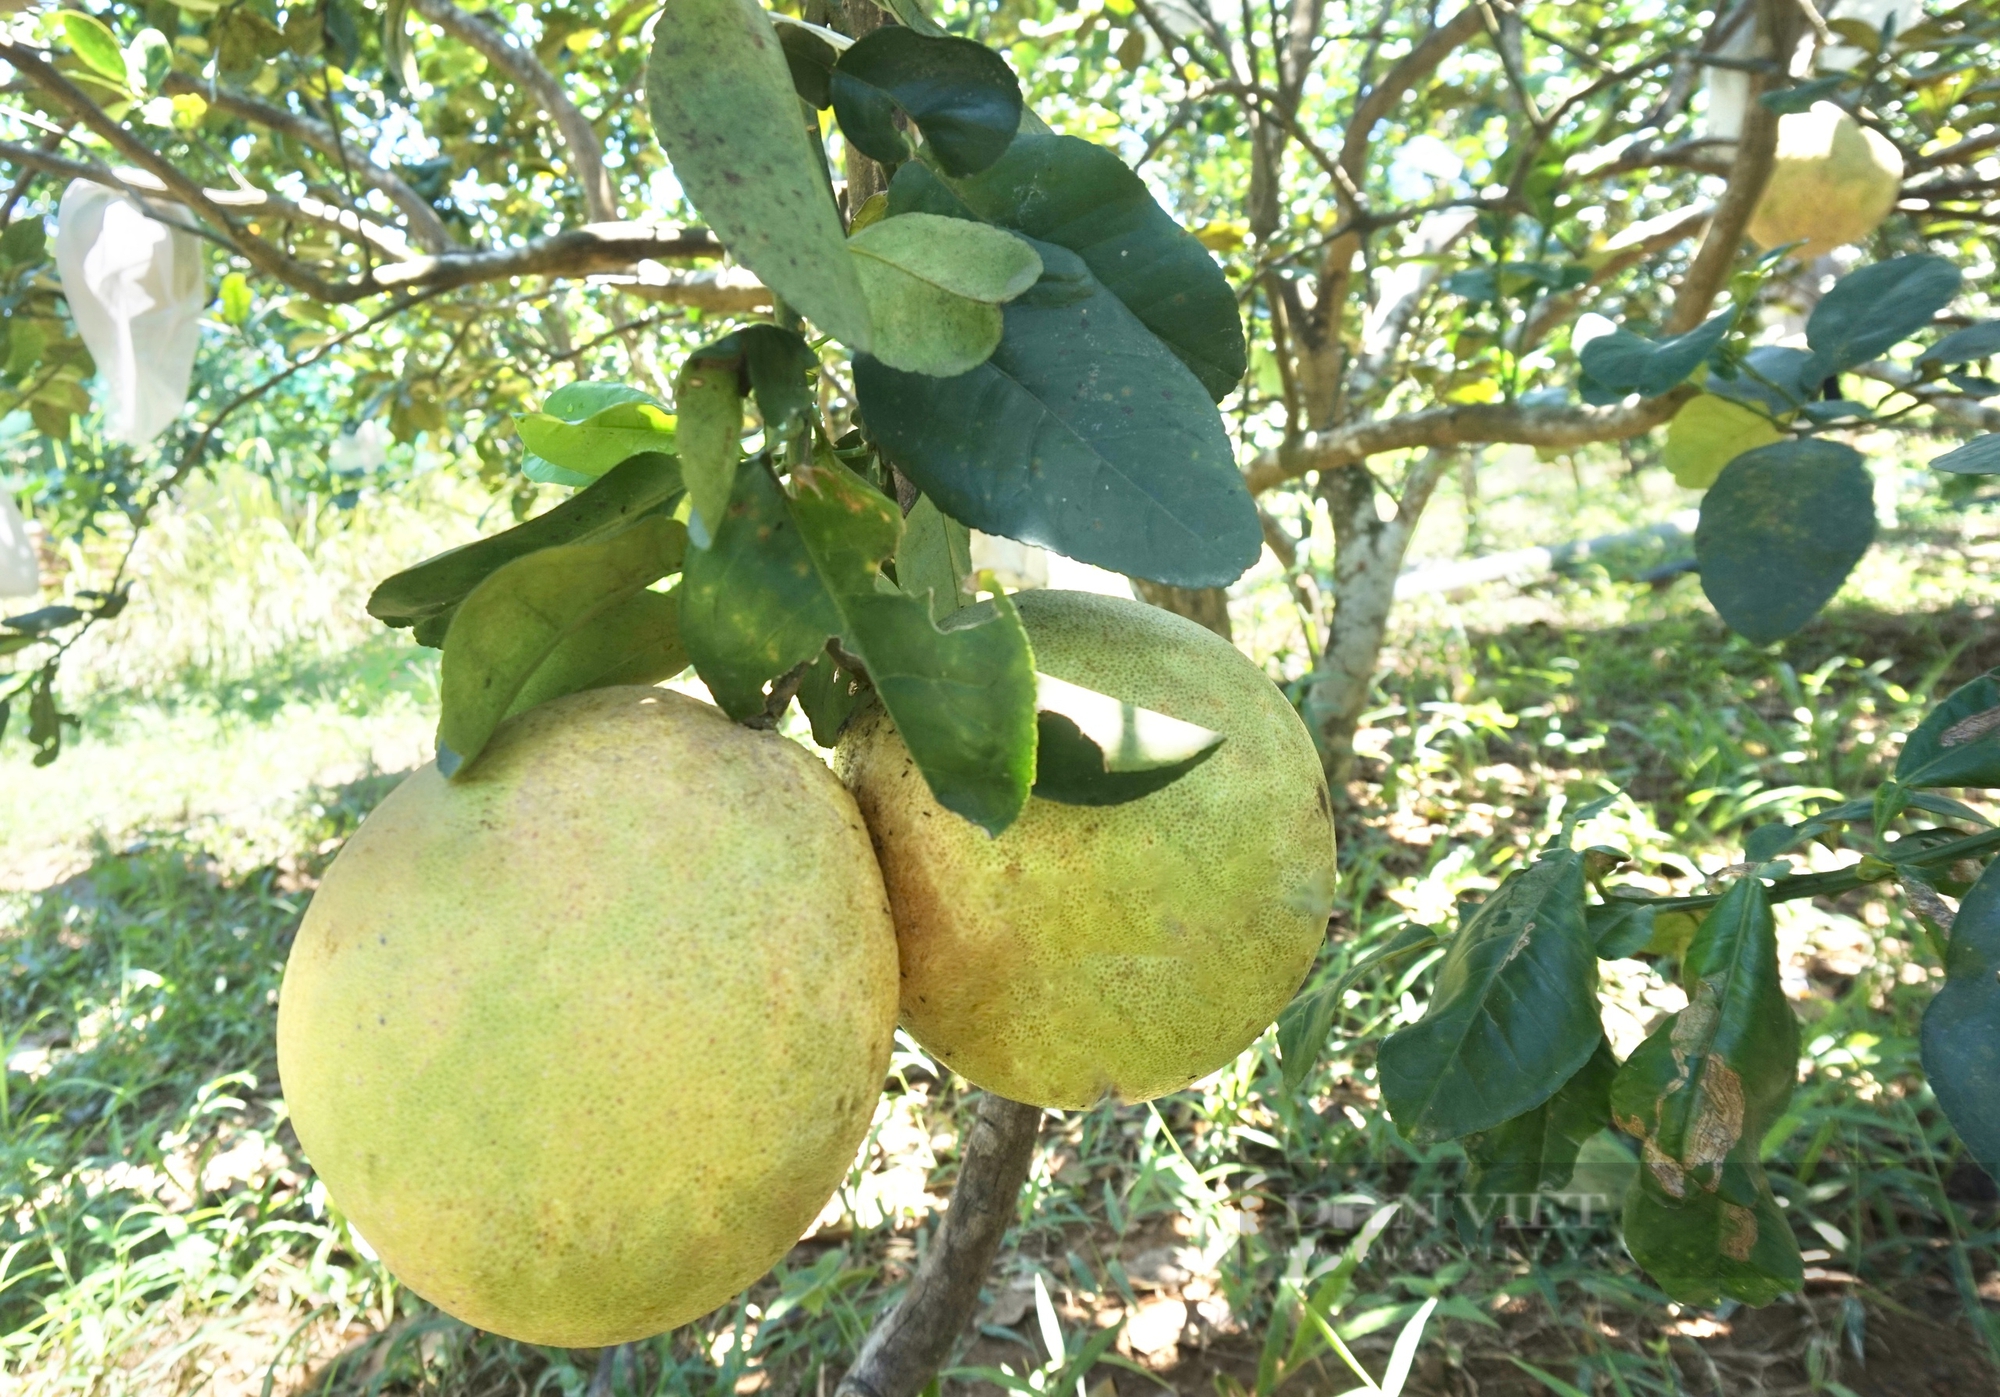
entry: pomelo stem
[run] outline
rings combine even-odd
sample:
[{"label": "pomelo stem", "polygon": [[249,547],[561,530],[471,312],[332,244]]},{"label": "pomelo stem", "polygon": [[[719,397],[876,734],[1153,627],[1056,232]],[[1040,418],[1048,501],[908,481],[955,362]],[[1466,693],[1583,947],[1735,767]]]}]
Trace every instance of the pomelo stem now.
[{"label": "pomelo stem", "polygon": [[835,1397],[916,1397],[930,1382],[968,1326],[1002,1238],[1015,1215],[1015,1201],[1029,1168],[1043,1111],[987,1093],[980,1102],[943,1224],[902,1300],[876,1323]]}]

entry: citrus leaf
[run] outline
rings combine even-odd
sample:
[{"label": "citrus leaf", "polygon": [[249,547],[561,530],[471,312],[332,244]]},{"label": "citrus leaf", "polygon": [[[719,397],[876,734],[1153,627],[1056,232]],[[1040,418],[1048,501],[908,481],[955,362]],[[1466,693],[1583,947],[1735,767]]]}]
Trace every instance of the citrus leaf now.
[{"label": "citrus leaf", "polygon": [[1038,740],[1034,795],[1061,803],[1079,805],[1113,805],[1135,800],[1164,788],[1212,756],[1224,739],[1223,734],[1039,673],[1035,674]]},{"label": "citrus leaf", "polygon": [[1786,438],[1766,417],[1750,408],[1706,392],[1683,405],[1669,424],[1663,459],[1676,483],[1688,488],[1707,489],[1729,462],[1745,451]]},{"label": "citrus leaf", "polygon": [[1144,183],[1111,151],[1078,138],[1023,133],[991,169],[944,185],[928,167],[915,161],[900,169],[890,187],[891,212],[925,211],[979,219],[1079,254],[1095,277],[1193,372],[1213,400],[1220,401],[1241,379],[1247,360],[1237,299],[1211,253],[1155,203]]},{"label": "citrus leaf", "polygon": [[1406,925],[1387,945],[1354,965],[1334,982],[1297,995],[1279,1017],[1277,1038],[1285,1090],[1298,1091],[1324,1047],[1326,1039],[1343,1005],[1344,993],[1360,980],[1392,963],[1436,947],[1441,942],[1433,928],[1417,924]]},{"label": "citrus leaf", "polygon": [[1981,676],[1955,689],[1908,735],[1896,765],[1895,780],[1902,787],[2000,787],[2000,669]]},{"label": "citrus leaf", "polygon": [[624,461],[644,452],[670,453],[675,445],[675,417],[651,401],[633,401],[611,404],[583,419],[566,419],[549,410],[518,414],[513,418],[524,445],[540,459],[589,483]]},{"label": "citrus leaf", "polygon": [[64,36],[77,56],[93,71],[124,89],[128,81],[128,72],[122,48],[108,27],[95,17],[77,10],[63,10],[58,13]]},{"label": "citrus leaf", "polygon": [[671,677],[687,667],[688,657],[679,635],[679,599],[676,594],[642,590],[567,635],[534,671],[507,709],[507,717],[561,696],[587,689],[626,684],[651,684]]},{"label": "citrus leaf", "polygon": [[926,600],[932,616],[939,623],[966,604],[964,585],[972,572],[969,528],[944,514],[927,496],[920,496],[904,520],[903,534],[895,552],[897,584],[905,594]]},{"label": "citrus leaf", "polygon": [[691,552],[681,588],[681,631],[693,664],[719,706],[738,721],[761,714],[765,704],[764,684],[814,656],[841,628],[839,614],[818,576],[779,485],[764,460],[756,458],[736,472],[733,496],[709,547]]},{"label": "citrus leaf", "polygon": [[1860,455],[1848,446],[1825,440],[1786,440],[1738,455],[1723,470],[1703,500],[1695,541],[1703,589],[1720,616],[1735,630],[1759,645],[1772,642],[1796,632],[1832,598],[1873,541],[1875,524],[1872,481]]},{"label": "citrus leaf", "polygon": [[1991,320],[1949,332],[1919,357],[1919,363],[1932,362],[1947,364],[1959,364],[1983,360],[2000,353],[2000,320]]},{"label": "citrus leaf", "polygon": [[684,361],[677,377],[675,392],[683,472],[690,498],[689,527],[691,540],[698,550],[712,546],[715,529],[731,502],[742,447],[743,403],[746,387],[742,354],[726,341],[697,350]]},{"label": "citrus leaf", "polygon": [[1946,981],[1924,1013],[1921,1037],[1923,1066],[1937,1101],[1974,1160],[1991,1175],[2000,1179],[2000,871],[1998,862],[1989,866],[1963,899],[1952,925],[1945,958]]},{"label": "citrus leaf", "polygon": [[651,452],[623,462],[579,494],[546,513],[502,533],[447,551],[390,577],[377,586],[366,604],[370,615],[392,627],[421,627],[448,617],[453,609],[489,575],[509,562],[542,549],[605,537],[652,511],[670,508],[682,492],[679,462],[672,456]]},{"label": "citrus leaf", "polygon": [[818,111],[831,106],[830,76],[838,56],[835,48],[819,35],[800,25],[786,23],[777,28],[794,88],[799,97]]},{"label": "citrus leaf", "polygon": [[1756,1157],[1760,1141],[1788,1103],[1796,1077],[1800,1031],[1781,987],[1774,922],[1762,883],[1753,877],[1738,879],[1704,917],[1684,957],[1682,975],[1690,1003],[1651,1033],[1616,1075],[1610,1100],[1618,1128],[1644,1141],[1646,1168],[1627,1206],[1627,1243],[1636,1258],[1675,1298],[1695,1302],[1725,1296],[1758,1304],[1799,1285],[1801,1263],[1789,1226],[1778,1211]]},{"label": "citrus leaf", "polygon": [[1594,1053],[1549,1100],[1532,1110],[1489,1129],[1466,1137],[1462,1143],[1469,1161],[1467,1188],[1477,1195],[1531,1194],[1568,1185],[1581,1145],[1610,1124],[1609,1091],[1619,1065],[1607,1041],[1600,1040]]},{"label": "citrus leaf", "polygon": [[1900,257],[1862,267],[1841,278],[1815,306],[1806,324],[1806,340],[1815,357],[1808,377],[1817,380],[1864,363],[1931,324],[1934,315],[1957,295],[1962,276],[1954,265],[1934,255]]},{"label": "citrus leaf", "polygon": [[794,473],[791,509],[820,577],[840,610],[842,644],[865,666],[870,681],[938,803],[996,835],[1013,822],[1027,801],[1035,764],[1035,677],[1028,637],[1015,609],[1003,596],[954,614],[948,627],[940,631],[924,601],[876,586],[882,562],[895,553],[903,522],[895,503],[832,459]]},{"label": "citrus leaf", "polygon": [[795,695],[810,724],[814,742],[825,748],[834,748],[847,721],[860,705],[867,688],[861,677],[847,669],[830,654],[824,653],[811,662]]},{"label": "citrus leaf", "polygon": [[546,548],[511,561],[484,579],[457,608],[444,639],[440,676],[441,714],[438,736],[438,767],[449,778],[469,770],[518,696],[565,640],[680,566],[687,533],[680,523],[654,514],[601,541]]},{"label": "citrus leaf", "polygon": [[1589,1059],[1602,1037],[1596,1009],[1596,960],[1584,917],[1584,858],[1573,850],[1555,850],[1508,878],[1471,916],[1449,945],[1425,1017],[1385,1038],[1378,1051],[1378,1076],[1397,1128],[1418,1143],[1455,1138],[1490,1128],[1541,1105]]},{"label": "citrus leaf", "polygon": [[892,120],[897,109],[906,113],[922,134],[932,156],[948,174],[967,175],[986,169],[1002,156],[1020,128],[1023,104],[1019,83],[1002,57],[974,41],[953,37],[928,37],[901,26],[884,26],[863,37],[839,57],[832,70],[828,90],[842,132],[858,151],[891,166],[908,159],[909,147]]},{"label": "citrus leaf", "polygon": [[2000,434],[1987,434],[1976,438],[1938,457],[1932,458],[1928,464],[1933,468],[1957,474],[1975,475],[2000,473]]},{"label": "citrus leaf", "polygon": [[660,11],[646,73],[646,96],[654,131],[691,201],[738,259],[782,298],[853,349],[866,350],[871,339],[867,308],[820,158],[808,143],[785,54],[769,19],[756,0],[677,0]]},{"label": "citrus leaf", "polygon": [[1003,321],[999,306],[1032,287],[1042,271],[1040,258],[1027,241],[992,226],[917,212],[876,221],[850,239],[875,330],[874,356],[897,369],[946,377],[964,374],[986,360],[1001,340]]},{"label": "citrus leaf", "polygon": [[1591,340],[1578,355],[1583,369],[1594,383],[1619,393],[1636,392],[1645,397],[1660,396],[1683,382],[1712,355],[1733,326],[1737,312],[1732,306],[1687,333],[1657,342],[1623,328]]},{"label": "citrus leaf", "polygon": [[1734,378],[1725,378],[1713,371],[1704,382],[1707,392],[1762,410],[1769,417],[1785,417],[1798,411],[1818,388],[1818,379],[1808,382],[1804,376],[1814,367],[1811,352],[1790,346],[1770,345],[1756,347],[1744,355]]},{"label": "citrus leaf", "polygon": [[1190,587],[1223,585],[1236,579],[1260,554],[1263,534],[1219,416],[1199,383],[1079,262],[1061,248],[1041,244],[1044,282],[1005,308],[1005,335],[990,360],[950,380],[903,372],[866,356],[857,360],[855,373],[862,414],[875,437],[909,478],[953,517],[984,532],[1004,535],[1130,575]]},{"label": "citrus leaf", "polygon": [[1613,897],[1601,903],[1588,905],[1586,909],[1586,924],[1599,959],[1622,959],[1636,955],[1652,941],[1656,908],[1649,902]]}]

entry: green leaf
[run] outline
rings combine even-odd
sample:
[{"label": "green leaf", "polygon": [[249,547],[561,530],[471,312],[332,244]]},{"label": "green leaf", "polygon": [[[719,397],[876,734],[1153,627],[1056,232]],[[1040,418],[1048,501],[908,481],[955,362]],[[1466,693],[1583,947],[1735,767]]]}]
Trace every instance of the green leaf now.
[{"label": "green leaf", "polygon": [[2000,1179],[2000,871],[2000,862],[1989,866],[1962,900],[1952,926],[1945,958],[1946,981],[1925,1012],[1921,1032],[1922,1058],[1926,1075],[1941,1108],[1975,1161],[1991,1175]]},{"label": "green leaf", "polygon": [[689,660],[679,634],[679,597],[643,589],[566,636],[530,676],[507,709],[507,717],[568,693],[623,684],[652,684],[685,670]]},{"label": "green leaf", "polygon": [[1408,924],[1388,944],[1356,964],[1334,982],[1297,995],[1279,1017],[1277,1038],[1285,1090],[1297,1092],[1324,1048],[1325,1040],[1342,1008],[1345,993],[1361,979],[1389,965],[1440,945],[1438,934],[1426,925]]},{"label": "green leaf", "polygon": [[1472,915],[1450,944],[1424,1018],[1384,1039],[1378,1051],[1378,1076],[1395,1122],[1404,1135],[1417,1143],[1453,1139],[1498,1125],[1542,1104],[1588,1060],[1602,1036],[1596,1009],[1596,959],[1585,921],[1583,856],[1571,850],[1555,850],[1510,877]]},{"label": "green leaf", "polygon": [[807,427],[815,406],[813,386],[819,366],[817,357],[798,333],[765,323],[746,326],[697,350],[683,365],[675,391],[681,414],[682,459],[691,498],[690,532],[697,547],[708,547],[711,520],[719,519],[730,499],[741,450],[743,397],[754,393],[763,422],[766,452],[776,454]]},{"label": "green leaf", "polygon": [[1636,392],[1646,397],[1660,396],[1682,383],[1714,353],[1733,326],[1737,313],[1733,305],[1687,333],[1657,342],[1623,328],[1591,340],[1578,355],[1585,373],[1600,386],[1619,392]]},{"label": "green leaf", "polygon": [[1807,381],[1803,376],[1813,368],[1813,356],[1806,350],[1777,344],[1756,347],[1743,356],[1734,377],[1724,378],[1720,372],[1711,372],[1704,384],[1708,392],[1761,410],[1769,417],[1786,417],[1796,412],[1819,388],[1819,380]]},{"label": "green leaf", "polygon": [[1634,956],[1650,944],[1653,936],[1655,909],[1652,903],[1613,896],[1604,902],[1586,906],[1586,925],[1598,959],[1620,959]]},{"label": "green leaf", "polygon": [[832,106],[844,135],[863,155],[892,166],[908,159],[909,146],[893,122],[899,108],[917,126],[938,166],[951,175],[969,175],[988,168],[1004,154],[1020,127],[1023,104],[1018,82],[1002,57],[977,43],[956,37],[928,37],[901,26],[885,26],[866,35],[840,56],[833,69],[829,87]]},{"label": "green leaf", "polygon": [[1958,474],[1975,475],[2000,473],[2000,434],[1988,434],[1977,437],[1945,454],[1931,459],[1929,464],[1932,468]]},{"label": "green leaf", "polygon": [[1930,325],[1935,314],[1955,297],[1961,285],[1961,273],[1950,263],[1936,256],[1920,255],[1897,258],[1863,267],[1842,277],[1816,305],[1806,324],[1807,344],[1815,356],[1809,378],[1824,378],[1876,358],[1885,350]]},{"label": "green leaf", "polygon": [[1743,453],[1728,464],[1704,498],[1695,543],[1703,590],[1725,622],[1754,643],[1767,644],[1796,632],[1832,598],[1873,541],[1875,525],[1872,481],[1859,453],[1844,444],[1818,439],[1784,441]]},{"label": "green leaf", "polygon": [[800,98],[819,111],[831,106],[830,76],[838,55],[833,46],[817,34],[796,24],[779,23],[777,30],[795,90]]},{"label": "green leaf", "polygon": [[1247,356],[1235,294],[1209,251],[1158,206],[1144,184],[1113,152],[1078,138],[1024,134],[1018,136],[998,163],[978,175],[951,181],[948,190],[926,166],[913,162],[899,171],[890,188],[892,214],[918,210],[977,218],[1079,254],[1095,277],[1193,372],[1213,400],[1221,401],[1243,376]]},{"label": "green leaf", "polygon": [[999,306],[1032,287],[1042,272],[1041,259],[1023,239],[992,226],[915,212],[877,221],[850,238],[875,329],[874,356],[896,369],[945,377],[962,375],[986,360],[1000,342],[1004,323]]},{"label": "green leaf", "polygon": [[420,627],[446,619],[471,591],[496,570],[515,559],[553,546],[590,541],[608,536],[652,511],[669,510],[682,492],[679,462],[672,456],[650,453],[627,460],[570,500],[510,530],[440,554],[390,577],[376,587],[367,604],[368,613],[390,627]]},{"label": "green leaf", "polygon": [[36,609],[0,620],[0,624],[12,630],[39,635],[83,620],[84,614],[79,608],[66,605],[53,605]]},{"label": "green leaf", "polygon": [[1820,812],[1795,825],[1770,825],[1754,830],[1744,839],[1744,862],[1761,864],[1776,858],[1842,825],[1870,819],[1873,811],[1873,800],[1864,799],[1844,803]]},{"label": "green leaf", "polygon": [[495,730],[542,667],[571,636],[628,602],[637,593],[680,566],[687,533],[679,523],[653,514],[604,540],[547,548],[509,562],[479,584],[454,613],[443,647],[440,684],[442,710],[438,736],[438,767],[448,777],[458,777],[475,762]]},{"label": "green leaf", "polygon": [[720,707],[738,721],[763,713],[766,682],[811,659],[842,628],[839,614],[821,582],[780,487],[761,457],[736,472],[733,497],[710,546],[690,553],[682,586],[681,633],[695,668]]},{"label": "green leaf", "polygon": [[783,48],[758,0],[677,0],[660,12],[646,74],[647,102],[654,130],[685,192],[735,256],[781,297],[854,350],[866,350],[872,341],[866,302],[850,256],[820,155],[808,141]]},{"label": "green leaf", "polygon": [[[552,396],[543,411],[517,414],[513,420],[525,446],[541,460],[587,484],[629,458],[646,452],[669,453],[675,447],[675,418],[652,399],[631,389],[635,396],[608,403],[583,416],[566,415],[580,410],[581,398],[561,399],[567,388]],[[607,388],[615,385],[588,385],[593,388]]]},{"label": "green leaf", "polygon": [[1677,1299],[1698,1304],[1722,1295],[1759,1304],[1800,1284],[1800,1260],[1791,1231],[1772,1199],[1757,1156],[1759,1144],[1790,1098],[1796,1075],[1800,1030],[1781,989],[1774,923],[1763,886],[1755,877],[1736,880],[1703,920],[1684,958],[1682,975],[1690,1003],[1655,1030],[1622,1067],[1612,1087],[1612,1115],[1621,1129],[1645,1142],[1645,1170],[1628,1202],[1626,1240],[1635,1257]]},{"label": "green leaf", "polygon": [[1895,782],[1904,787],[2000,787],[2000,669],[1974,679],[1950,693],[1908,736],[1895,768]]},{"label": "green leaf", "polygon": [[[1005,336],[992,357],[969,373],[948,380],[900,371],[867,356],[856,361],[856,386],[867,427],[905,474],[952,516],[975,528],[1032,543],[1117,571],[1184,587],[1219,586],[1235,580],[1260,554],[1263,534],[1219,416],[1193,376],[1064,249],[1041,244],[1045,281],[1005,308]],[[1044,287],[1055,286],[1054,305],[1044,303]]]},{"label": "green leaf", "polygon": [[1758,101],[1767,109],[1782,114],[1791,114],[1807,111],[1817,102],[1825,99],[1846,81],[1846,74],[1835,74],[1797,83],[1787,87],[1761,94]]},{"label": "green leaf", "polygon": [[2000,353],[2000,320],[1990,320],[1952,331],[1926,350],[1919,358],[1918,363],[1934,362],[1950,365],[1984,360]]},{"label": "green leaf", "polygon": [[1212,755],[1224,739],[1222,734],[1037,672],[1036,697],[1038,739],[1034,795],[1061,803],[1079,805],[1115,805],[1141,798],[1170,785]]},{"label": "green leaf", "polygon": [[896,551],[896,574],[899,587],[905,594],[926,600],[933,619],[939,623],[966,604],[964,585],[971,573],[970,532],[966,526],[944,514],[927,496],[921,496],[904,520],[902,536]]},{"label": "green leaf", "polygon": [[45,259],[47,243],[46,230],[41,218],[33,215],[18,217],[0,233],[0,260],[12,265],[37,265]]},{"label": "green leaf", "polygon": [[823,653],[810,664],[795,695],[810,724],[814,741],[823,747],[834,748],[847,721],[859,707],[866,692],[865,680],[845,668],[830,654]]},{"label": "green leaf", "polygon": [[1561,1188],[1569,1182],[1581,1145],[1610,1124],[1609,1090],[1620,1065],[1607,1042],[1600,1039],[1591,1057],[1546,1103],[1490,1129],[1466,1137],[1462,1143],[1470,1163],[1467,1186],[1475,1194],[1528,1194]]},{"label": "green leaf", "polygon": [[91,15],[77,10],[63,10],[58,12],[64,36],[77,56],[93,71],[123,88],[127,85],[128,74],[122,48],[108,27]]},{"label": "green leaf", "polygon": [[872,684],[938,803],[996,835],[1014,821],[1027,801],[1035,766],[1035,677],[1029,640],[1013,606],[1004,596],[954,614],[944,631],[934,624],[926,602],[877,585],[881,563],[895,552],[903,523],[895,503],[831,459],[793,474],[792,510],[820,576],[840,611],[842,643],[865,667]]},{"label": "green leaf", "polygon": [[1776,428],[1767,417],[1750,408],[1707,392],[1684,403],[1669,425],[1663,459],[1676,483],[1688,488],[1707,489],[1731,460],[1746,451],[1785,439],[1785,434]]}]

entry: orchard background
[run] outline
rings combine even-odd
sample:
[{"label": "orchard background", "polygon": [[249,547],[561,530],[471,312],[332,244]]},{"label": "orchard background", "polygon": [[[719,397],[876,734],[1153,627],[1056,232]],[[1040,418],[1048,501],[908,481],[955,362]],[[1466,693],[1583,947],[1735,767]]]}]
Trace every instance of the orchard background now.
[{"label": "orchard background", "polygon": [[[0,1299],[3,1380],[32,1392],[828,1392],[930,1242],[957,1173],[974,1097],[905,1040],[863,1157],[810,1236],[739,1303],[673,1336],[599,1353],[536,1350],[475,1334],[400,1290],[329,1209],[287,1130],[270,1045],[278,970],[316,876],[366,809],[433,750],[437,656],[377,627],[362,605],[382,576],[559,501],[513,424],[570,381],[621,380],[671,401],[679,359],[772,300],[702,229],[653,141],[639,96],[651,7],[325,3],[17,9],[7,19],[6,405],[3,480],[35,520],[44,615],[9,627],[0,876],[7,891]],[[1267,547],[1227,594],[1136,584],[1140,595],[1227,633],[1294,696],[1340,789],[1341,883],[1315,987],[1333,986],[1412,927],[1445,925],[1587,807],[1577,840],[1630,858],[1623,882],[1657,896],[1708,892],[1751,833],[1876,786],[1934,703],[1993,666],[1996,536],[1982,477],[1927,464],[2000,420],[1978,366],[1920,359],[1923,347],[1988,317],[2000,131],[1990,6],[1572,5],[1230,5],[937,5],[932,18],[1003,53],[1049,126],[1112,147],[1220,261],[1244,313],[1250,372],[1222,403]],[[1917,1022],[1944,972],[1922,908],[1880,883],[1777,909],[1782,988],[1803,1026],[1799,1085],[1760,1150],[1806,1263],[1804,1287],[1763,1309],[1675,1303],[1631,1263],[1610,1208],[1640,1165],[1613,1132],[1592,1139],[1563,1202],[1472,1195],[1458,1145],[1412,1145],[1384,1109],[1375,1045],[1425,1012],[1434,951],[1352,981],[1300,1083],[1273,1035],[1189,1093],[1051,1118],[949,1387],[1342,1393],[1362,1380],[1411,1392],[1973,1392],[1993,1389],[1996,1190],[1942,1117],[1917,1065]],[[1578,350],[1614,322],[1656,338],[1692,331],[1733,304],[1730,352],[1806,342],[1807,317],[1843,272],[1916,254],[1949,261],[1964,281],[1909,343],[1852,364],[1806,416],[1867,459],[1874,539],[1823,613],[1748,640],[1717,619],[1719,569],[1693,574],[1690,512],[1721,465],[1662,430],[1704,383],[1585,383]],[[151,449],[112,440],[41,236],[69,179],[109,176],[180,203],[211,244],[193,402]],[[1902,154],[1897,210],[1860,245],[1807,261],[1759,260],[1744,238],[1784,115],[1821,99],[1856,110]],[[1605,1031],[1622,1058],[1686,998],[1656,958],[1604,960]],[[1128,590],[1126,578],[997,547],[980,557],[1024,582]],[[808,3],[801,18],[858,33],[882,14]],[[1860,857],[1816,847],[1794,857],[1828,873]]]}]

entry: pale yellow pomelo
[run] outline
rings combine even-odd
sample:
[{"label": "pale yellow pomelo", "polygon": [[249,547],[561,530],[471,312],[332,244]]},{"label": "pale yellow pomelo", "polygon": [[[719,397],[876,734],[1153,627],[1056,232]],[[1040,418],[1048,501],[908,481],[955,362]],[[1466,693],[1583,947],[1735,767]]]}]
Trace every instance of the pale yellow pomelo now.
[{"label": "pale yellow pomelo", "polygon": [[840,742],[836,766],[857,796],[882,864],[901,948],[903,1021],[921,1045],[971,1082],[1015,1100],[1048,1107],[1083,1108],[1108,1095],[1135,1102],[1178,1090],[1230,1062],[1270,1024],[1306,976],[1325,933],[1336,869],[1327,785],[1306,728],[1273,682],[1229,643],[1180,616],[1133,601],[1073,592],[1030,590],[1014,597],[1033,643],[1037,668],[1048,674],[1223,733],[1227,740],[1205,763],[1164,789],[1124,805],[1088,807],[1031,799],[1019,820],[996,839],[937,804],[888,718],[878,709],[859,715]]},{"label": "pale yellow pomelo", "polygon": [[1899,199],[1904,170],[1901,154],[1887,138],[1861,125],[1834,104],[1818,103],[1808,110],[1780,118],[1775,165],[1747,230],[1754,241],[1766,249],[1806,238],[1794,255],[1804,259],[1823,255],[1838,246],[1859,242],[1883,222]]},{"label": "pale yellow pomelo", "polygon": [[277,1038],[285,1098],[302,1145],[333,1198],[400,1279],[429,1301],[477,1327],[546,1346],[598,1347],[658,1333],[709,1312],[761,1275],[800,1237],[850,1168],[884,1078],[896,1017],[896,951],[882,885],[856,805],[820,760],[787,739],[735,726],[709,706],[661,689],[618,687],[562,698],[508,722],[468,777],[449,784],[431,767],[409,778],[365,821],[330,868],[305,917],[283,978]]}]

